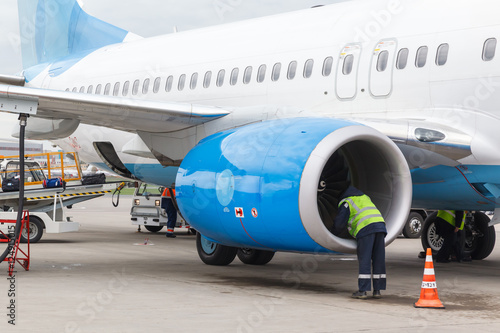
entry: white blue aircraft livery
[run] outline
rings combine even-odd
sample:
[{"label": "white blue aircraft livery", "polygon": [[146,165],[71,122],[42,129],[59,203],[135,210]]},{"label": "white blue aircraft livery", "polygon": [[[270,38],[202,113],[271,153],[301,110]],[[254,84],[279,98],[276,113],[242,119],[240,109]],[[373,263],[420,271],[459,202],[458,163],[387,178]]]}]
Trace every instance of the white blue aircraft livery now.
[{"label": "white blue aircraft livery", "polygon": [[[129,178],[175,188],[175,199],[183,217],[198,231],[197,248],[203,263],[214,265],[229,265],[237,255],[246,264],[262,265],[270,261],[276,251],[311,253],[355,253],[356,241],[349,236],[332,234],[340,193],[349,183],[368,194],[382,213],[388,227],[387,246],[401,233],[410,209],[469,211],[466,227],[466,251],[475,259],[484,259],[492,252],[495,242],[494,224],[500,217],[500,56],[496,56],[497,42],[500,37],[500,2],[492,0],[359,0],[151,38],[143,38],[86,14],[76,0],[18,0],[24,70],[17,75],[0,75],[0,111],[31,114],[26,131],[27,138],[51,140],[68,149],[79,151],[80,158]],[[439,250],[442,239],[435,234],[434,213],[427,219],[422,243]],[[492,222],[483,211],[494,211]]]}]

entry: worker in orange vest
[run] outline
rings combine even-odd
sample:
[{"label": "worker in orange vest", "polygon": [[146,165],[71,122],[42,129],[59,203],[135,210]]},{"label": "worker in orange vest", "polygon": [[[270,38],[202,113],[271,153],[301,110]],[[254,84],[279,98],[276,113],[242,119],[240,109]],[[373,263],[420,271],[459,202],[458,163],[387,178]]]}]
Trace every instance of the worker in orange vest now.
[{"label": "worker in orange vest", "polygon": [[[166,187],[162,195],[162,199],[161,208],[165,209],[167,216],[168,220],[167,225],[167,230],[166,237],[171,238],[175,238],[174,229],[176,225],[177,219],[177,211],[174,205],[170,194],[170,190]],[[175,190],[172,185],[171,191],[175,198]]]}]

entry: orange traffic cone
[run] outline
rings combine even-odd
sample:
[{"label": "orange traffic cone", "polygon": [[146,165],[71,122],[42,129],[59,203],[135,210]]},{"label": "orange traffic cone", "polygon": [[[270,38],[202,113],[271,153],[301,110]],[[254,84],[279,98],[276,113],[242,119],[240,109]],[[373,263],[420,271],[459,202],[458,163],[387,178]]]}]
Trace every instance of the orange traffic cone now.
[{"label": "orange traffic cone", "polygon": [[437,289],[434,270],[431,247],[427,249],[425,266],[421,290],[420,299],[413,305],[417,308],[436,308],[443,309],[445,308],[439,299]]}]

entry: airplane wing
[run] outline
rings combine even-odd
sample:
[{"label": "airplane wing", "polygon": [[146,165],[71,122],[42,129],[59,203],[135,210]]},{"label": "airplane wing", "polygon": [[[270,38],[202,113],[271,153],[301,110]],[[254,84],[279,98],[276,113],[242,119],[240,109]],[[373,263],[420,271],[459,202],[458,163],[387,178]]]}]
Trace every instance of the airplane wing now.
[{"label": "airplane wing", "polygon": [[216,107],[196,105],[187,103],[168,102],[126,98],[61,91],[24,87],[16,85],[10,85],[0,84],[0,111],[15,113],[26,113],[45,118],[67,118],[76,119],[83,123],[108,127],[123,130],[128,130],[154,132],[170,132],[204,123],[225,116],[231,112]]},{"label": "airplane wing", "polygon": [[[2,76],[0,81],[7,84],[0,84],[0,111],[34,114],[38,117],[59,119],[64,118],[83,123],[122,130],[146,133],[150,135],[163,136],[171,132],[198,125],[228,115],[231,111],[212,106],[205,106],[183,103],[135,99],[34,88],[23,87],[20,78]],[[395,142],[406,157],[410,168],[427,168],[438,164],[452,166],[459,165],[457,161],[471,154],[470,146],[472,138],[450,127],[426,121],[391,120],[355,119],[350,119],[378,130],[386,135]],[[161,151],[167,148],[162,146],[152,149]],[[419,159],[410,158],[418,153]],[[154,140],[146,140],[152,145]],[[167,141],[174,140],[169,137]],[[164,156],[168,153],[163,151]]]}]

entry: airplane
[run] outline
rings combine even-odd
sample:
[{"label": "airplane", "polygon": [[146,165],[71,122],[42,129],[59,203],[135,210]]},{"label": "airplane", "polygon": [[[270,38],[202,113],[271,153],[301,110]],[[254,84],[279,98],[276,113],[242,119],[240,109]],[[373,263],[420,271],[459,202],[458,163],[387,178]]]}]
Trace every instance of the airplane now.
[{"label": "airplane", "polygon": [[[201,260],[208,265],[228,265],[237,257],[246,264],[261,265],[268,263],[277,251],[305,253],[355,253],[356,241],[348,236],[334,236],[330,230],[336,213],[339,191],[349,182],[370,196],[383,215],[387,226],[386,246],[399,235],[411,208],[471,211],[466,228],[466,249],[474,259],[485,259],[495,247],[495,225],[500,217],[500,130],[499,58],[495,56],[500,23],[496,13],[500,5],[492,0],[395,1],[375,0],[351,1],[261,18],[145,39],[86,14],[75,0],[19,1],[23,63],[24,71],[16,76],[0,75],[0,111],[29,114],[27,138],[58,140],[82,151],[82,157],[130,177],[176,189],[176,202],[185,220],[198,231],[197,248]],[[441,245],[433,226],[434,213],[426,221],[422,243],[437,250]],[[495,211],[492,222],[482,211]]]}]

